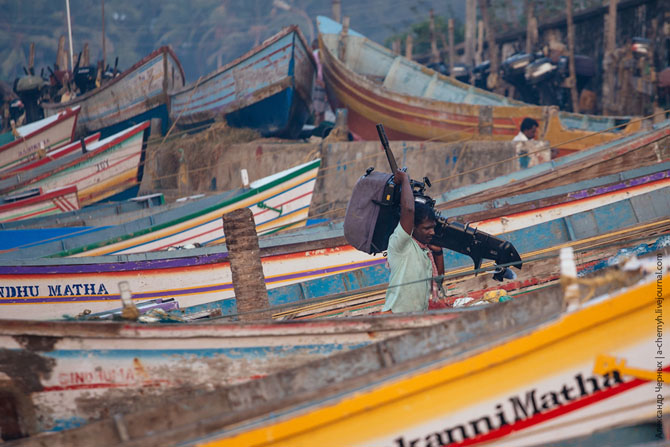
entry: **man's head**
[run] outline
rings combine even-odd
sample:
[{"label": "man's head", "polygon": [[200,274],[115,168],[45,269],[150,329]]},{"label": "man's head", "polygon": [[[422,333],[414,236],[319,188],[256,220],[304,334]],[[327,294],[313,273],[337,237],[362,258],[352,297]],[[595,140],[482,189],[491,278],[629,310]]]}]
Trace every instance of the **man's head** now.
[{"label": "man's head", "polygon": [[435,233],[436,217],[434,210],[424,203],[415,201],[414,206],[414,226],[413,235],[418,241],[426,244],[430,243]]},{"label": "man's head", "polygon": [[535,138],[537,130],[539,126],[538,122],[534,119],[527,117],[522,121],[520,129],[523,134],[530,140]]}]

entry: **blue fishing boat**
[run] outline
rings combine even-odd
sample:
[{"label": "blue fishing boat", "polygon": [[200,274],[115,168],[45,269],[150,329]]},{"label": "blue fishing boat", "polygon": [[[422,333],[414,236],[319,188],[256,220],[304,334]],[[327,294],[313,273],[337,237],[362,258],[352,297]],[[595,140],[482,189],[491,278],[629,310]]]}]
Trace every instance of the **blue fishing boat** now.
[{"label": "blue fishing boat", "polygon": [[316,64],[306,41],[296,25],[284,29],[244,55],[212,73],[170,94],[170,118],[178,127],[187,129],[202,126],[224,118],[232,127],[246,127],[255,129],[265,136],[296,137],[310,114],[311,94]]}]

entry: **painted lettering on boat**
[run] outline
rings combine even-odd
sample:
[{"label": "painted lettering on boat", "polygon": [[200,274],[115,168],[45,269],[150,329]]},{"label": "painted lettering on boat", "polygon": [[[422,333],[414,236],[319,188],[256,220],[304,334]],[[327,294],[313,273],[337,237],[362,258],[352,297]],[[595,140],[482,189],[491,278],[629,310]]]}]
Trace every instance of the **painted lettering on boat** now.
[{"label": "painted lettering on boat", "polygon": [[104,170],[108,168],[109,168],[109,160],[107,159],[105,159],[101,161],[97,163],[96,162],[96,166],[97,172],[105,171]]},{"label": "painted lettering on boat", "polygon": [[478,418],[454,424],[450,422],[438,431],[427,433],[419,437],[407,437],[403,435],[393,440],[393,447],[438,447],[463,442],[502,428],[509,425],[518,423],[574,401],[603,391],[623,382],[617,371],[613,375],[609,374],[598,376],[585,377],[580,373],[574,376],[572,381],[563,384],[561,388],[541,393],[536,387],[521,394],[509,397],[506,401],[496,404],[493,411]]},{"label": "painted lettering on boat", "polygon": [[[103,283],[72,283],[74,284],[56,285],[47,285],[46,288],[49,297],[68,296],[97,295],[109,295],[109,292]],[[27,286],[0,286],[0,298],[19,298],[40,297],[40,285],[29,285]]]},{"label": "painted lettering on boat", "polygon": [[135,372],[133,368],[128,368],[118,367],[120,368],[103,369],[99,368],[92,371],[75,371],[58,373],[58,382],[61,387],[70,387],[79,385],[104,384],[127,384],[135,382]]},{"label": "painted lettering on boat", "polygon": [[25,147],[19,151],[19,157],[22,157],[33,153],[34,152],[38,151],[41,147],[47,147],[50,145],[50,141],[49,137],[44,139],[36,142],[31,145],[27,146],[23,146]]}]

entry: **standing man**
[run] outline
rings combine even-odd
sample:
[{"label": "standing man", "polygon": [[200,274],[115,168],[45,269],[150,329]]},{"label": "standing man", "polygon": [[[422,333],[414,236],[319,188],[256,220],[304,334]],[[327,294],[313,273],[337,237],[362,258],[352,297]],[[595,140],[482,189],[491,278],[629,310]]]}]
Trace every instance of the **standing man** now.
[{"label": "standing man", "polygon": [[435,233],[436,217],[432,208],[421,202],[415,202],[408,175],[405,171],[397,170],[394,175],[394,182],[401,185],[401,212],[400,221],[395,230],[390,237],[388,248],[388,261],[390,268],[390,277],[383,312],[390,311],[394,313],[427,311],[430,300],[438,301],[438,286],[432,278],[444,274],[444,261],[442,248],[429,244]]},{"label": "standing man", "polygon": [[512,141],[528,141],[534,139],[536,136],[537,130],[539,126],[538,122],[534,119],[527,117],[522,121],[520,128],[520,132],[514,137]]}]

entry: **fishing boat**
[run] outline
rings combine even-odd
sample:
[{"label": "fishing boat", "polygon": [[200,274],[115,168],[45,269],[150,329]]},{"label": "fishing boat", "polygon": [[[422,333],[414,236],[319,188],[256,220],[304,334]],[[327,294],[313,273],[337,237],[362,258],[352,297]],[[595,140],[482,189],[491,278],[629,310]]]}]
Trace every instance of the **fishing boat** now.
[{"label": "fishing boat", "polygon": [[[363,346],[422,327],[426,327],[452,318],[450,314],[443,312],[420,316],[394,316],[382,320],[372,318],[343,321],[315,321],[275,323],[215,323],[191,325],[168,324],[159,326],[125,322],[49,322],[0,320],[0,349],[8,355],[2,365],[14,364],[32,373],[40,390],[28,390],[23,385],[28,376],[18,377],[0,365],[0,372],[9,373],[11,385],[0,380],[0,394],[10,402],[29,401],[34,409],[33,419],[23,418],[22,432],[27,434],[69,428],[99,419],[129,402],[151,400],[171,390],[202,390],[244,382],[305,363]],[[37,343],[58,339],[47,352],[41,352],[15,342],[22,337],[33,339]],[[39,374],[36,362],[49,366]],[[2,435],[6,434],[4,425]]]},{"label": "fishing boat", "polygon": [[[105,202],[89,206],[82,210],[70,211],[42,217],[33,217],[19,221],[0,223],[0,230],[18,230],[31,232],[30,239],[39,241],[45,239],[38,234],[44,231],[48,231],[54,228],[70,227],[78,232],[82,227],[107,226],[123,223],[148,215],[154,214],[168,208],[163,193],[154,193],[128,199],[123,201]],[[16,238],[14,247],[22,244],[21,238]],[[9,248],[4,246],[0,242],[0,251]],[[2,232],[0,232],[0,240],[2,240]]]},{"label": "fishing boat", "polygon": [[87,135],[100,131],[103,138],[118,132],[126,128],[155,118],[161,120],[161,133],[166,134],[168,127],[168,92],[185,84],[185,77],[181,65],[172,49],[168,47],[161,47],[150,54],[108,82],[69,101],[60,103],[42,103],[45,115],[49,116],[57,114],[66,108],[80,106],[81,111],[76,130],[77,135]]},{"label": "fishing boat", "polygon": [[31,170],[0,181],[0,192],[4,194],[38,188],[45,192],[69,186],[76,186],[78,199],[82,207],[108,198],[119,197],[123,194],[136,195],[143,172],[142,160],[150,123],[147,121],[88,145],[83,153],[79,152],[70,153]]},{"label": "fishing boat", "polygon": [[23,193],[19,193],[13,196],[5,197],[0,200],[0,223],[14,222],[37,217],[72,211],[80,209],[77,193],[77,187],[73,185],[68,187],[53,190],[43,194],[39,189],[27,191]]},{"label": "fishing boat", "polygon": [[22,164],[40,157],[40,155],[70,142],[74,136],[80,110],[80,107],[65,107],[53,115],[43,119],[17,128],[15,132],[11,131],[0,135],[0,172],[9,171]]},{"label": "fishing boat", "polygon": [[377,140],[375,123],[383,123],[390,139],[458,141],[471,138],[503,140],[510,140],[518,133],[521,122],[525,117],[535,118],[540,124],[538,138],[548,140],[559,156],[619,138],[623,135],[640,130],[640,121],[631,121],[622,128],[612,129],[628,119],[560,113],[554,108],[525,104],[457,81],[401,56],[393,54],[390,50],[369,40],[355,30],[347,29],[344,33],[341,24],[320,15],[317,19],[322,62],[329,99],[333,107],[347,107],[349,130],[365,140]]},{"label": "fishing boat", "polygon": [[62,158],[73,153],[82,152],[84,148],[100,139],[100,133],[95,133],[81,140],[77,140],[59,147],[48,152],[41,157],[34,160],[17,165],[14,167],[0,173],[0,181],[11,177],[17,178],[17,175],[24,176],[26,171],[30,171],[46,164]]},{"label": "fishing boat", "polygon": [[[589,300],[586,290],[567,297],[558,284],[539,290],[507,303],[455,311],[457,317],[349,351],[337,354],[244,383],[206,392],[190,389],[154,400],[122,401],[113,414],[81,427],[26,440],[25,445],[81,446],[95,436],[105,447],[131,443],[146,445],[250,446],[271,445],[393,445],[398,447],[444,445],[496,445],[535,446],[582,436],[626,424],[654,422],[662,435],[662,421],[657,419],[657,408],[664,409],[661,388],[670,369],[669,360],[658,357],[656,315],[663,310],[663,300],[670,298],[667,264],[657,269],[657,255],[642,263],[643,278],[638,271],[617,270],[605,272],[618,284],[610,284]],[[47,350],[32,337],[22,345],[13,340],[15,347],[45,372],[54,366],[48,359],[66,345],[57,337],[52,337]],[[14,408],[20,409],[21,395],[14,390]],[[31,381],[23,379],[18,383],[40,383],[37,371]],[[104,406],[106,402],[91,399],[81,402]],[[580,281],[592,285],[599,281]],[[139,373],[143,380],[152,378]],[[165,411],[176,406],[179,411]]]},{"label": "fishing boat", "polygon": [[252,182],[248,188],[230,191],[186,203],[182,206],[109,228],[105,227],[92,228],[74,237],[44,244],[31,243],[29,247],[3,253],[8,257],[23,253],[20,257],[65,256],[88,256],[108,254],[116,255],[164,250],[196,243],[203,246],[220,244],[225,240],[220,217],[225,213],[241,207],[249,207],[254,213],[258,234],[267,234],[302,226],[306,223],[320,161],[312,161]]},{"label": "fishing boat", "polygon": [[[189,312],[210,312],[225,316],[237,314],[237,309],[227,251],[221,247],[135,255],[92,257],[61,259],[35,259],[19,260],[23,250],[6,252],[0,274],[0,306],[4,318],[25,318],[26,312],[34,319],[54,319],[66,314],[74,316],[86,310],[96,313],[120,307],[118,282],[127,280],[137,302],[158,298],[173,298],[179,301],[181,308],[190,308]],[[343,237],[341,224],[330,227],[305,229],[303,234],[276,235],[261,241],[261,258],[270,304],[275,305],[304,303],[312,299],[339,293],[359,291],[369,287],[385,285],[389,278],[383,255],[369,255],[350,246]],[[592,210],[570,213],[566,211],[562,217],[553,219],[554,208],[547,210],[536,209],[531,215],[523,215],[517,229],[499,236],[511,242],[524,257],[583,239],[593,242],[610,237],[612,231],[619,236],[648,229],[651,235],[668,225],[670,186],[624,198]],[[472,271],[472,259],[455,252],[445,251],[445,271]],[[508,216],[511,223],[515,216]]]},{"label": "fishing boat", "polygon": [[573,183],[610,174],[618,173],[631,168],[657,165],[670,159],[670,121],[665,121],[653,126],[651,130],[632,135],[577,153],[544,163],[507,175],[474,185],[471,185],[445,192],[438,199],[441,209],[457,207],[489,201],[512,194],[521,194]]},{"label": "fishing boat", "polygon": [[256,129],[264,136],[277,136],[295,139],[310,115],[311,97],[315,63],[308,44],[297,26],[289,26],[239,58],[181,89],[170,93],[171,119],[178,126],[184,128],[198,127],[211,123],[217,119],[225,119],[232,127],[246,127]]}]

